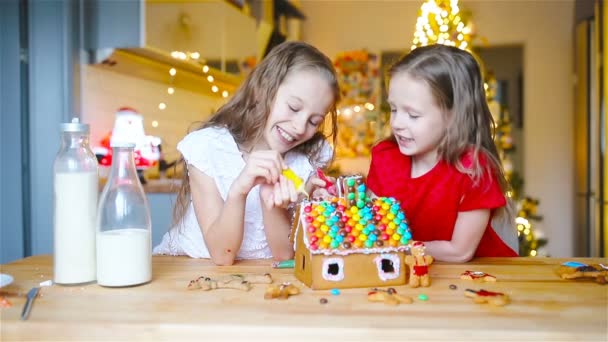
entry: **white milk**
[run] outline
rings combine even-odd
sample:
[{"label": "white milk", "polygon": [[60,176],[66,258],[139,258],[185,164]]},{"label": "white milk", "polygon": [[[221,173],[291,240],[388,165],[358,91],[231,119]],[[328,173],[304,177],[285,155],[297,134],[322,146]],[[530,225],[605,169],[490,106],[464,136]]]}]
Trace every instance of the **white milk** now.
[{"label": "white milk", "polygon": [[97,284],[104,286],[124,286],[135,285],[145,283],[150,281],[152,276],[151,251],[151,238],[150,231],[146,229],[120,229],[104,231],[97,234]]},{"label": "white milk", "polygon": [[55,207],[54,216],[54,282],[61,284],[76,284],[94,281],[96,277],[96,224],[98,189],[98,176],[96,172],[83,172],[81,173],[56,173],[54,181],[54,203]]}]

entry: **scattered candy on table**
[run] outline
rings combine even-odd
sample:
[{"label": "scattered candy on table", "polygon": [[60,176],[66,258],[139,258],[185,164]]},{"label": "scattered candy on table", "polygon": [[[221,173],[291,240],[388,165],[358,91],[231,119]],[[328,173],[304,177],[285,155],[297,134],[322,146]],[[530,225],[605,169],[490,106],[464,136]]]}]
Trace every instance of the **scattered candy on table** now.
[{"label": "scattered candy on table", "polygon": [[340,295],[340,290],[336,288],[332,289],[331,289],[330,293],[335,296]]},{"label": "scattered candy on table", "polygon": [[424,301],[428,301],[429,297],[425,294],[419,294],[418,297],[419,300]]}]

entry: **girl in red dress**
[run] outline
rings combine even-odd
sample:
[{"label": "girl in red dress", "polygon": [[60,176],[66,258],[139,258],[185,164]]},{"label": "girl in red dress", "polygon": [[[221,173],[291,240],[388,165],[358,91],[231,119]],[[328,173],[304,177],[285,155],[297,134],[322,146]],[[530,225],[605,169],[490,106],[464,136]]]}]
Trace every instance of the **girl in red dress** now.
[{"label": "girl in red dress", "polygon": [[433,45],[414,49],[389,69],[388,101],[390,105],[392,136],[374,147],[367,182],[370,189],[378,196],[391,196],[399,200],[408,219],[414,240],[424,241],[427,253],[441,261],[465,262],[474,257],[517,256],[517,234],[505,194],[508,187],[493,139],[494,122],[487,104],[479,66],[471,54],[458,48],[441,45]]}]

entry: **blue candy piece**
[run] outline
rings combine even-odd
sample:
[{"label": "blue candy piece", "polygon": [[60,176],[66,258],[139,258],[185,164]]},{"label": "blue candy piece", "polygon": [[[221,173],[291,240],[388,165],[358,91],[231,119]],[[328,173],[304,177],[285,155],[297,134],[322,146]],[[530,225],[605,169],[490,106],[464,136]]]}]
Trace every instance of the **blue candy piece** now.
[{"label": "blue candy piece", "polygon": [[405,219],[405,214],[404,216],[403,212],[399,212],[397,216],[398,218],[402,220]]},{"label": "blue candy piece", "polygon": [[340,290],[336,288],[332,289],[331,288],[330,292],[332,295],[336,295],[334,296],[340,295]]},{"label": "blue candy piece", "polygon": [[579,268],[577,267],[589,266],[586,264],[574,261],[569,261],[562,264],[563,265],[568,267]]}]

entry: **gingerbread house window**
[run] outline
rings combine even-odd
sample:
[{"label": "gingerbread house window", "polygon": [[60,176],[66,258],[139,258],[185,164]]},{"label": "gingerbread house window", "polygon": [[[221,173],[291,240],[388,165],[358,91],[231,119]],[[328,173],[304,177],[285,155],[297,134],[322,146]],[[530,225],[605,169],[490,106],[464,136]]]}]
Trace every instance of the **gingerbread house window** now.
[{"label": "gingerbread house window", "polygon": [[323,279],[330,281],[340,281],[344,279],[344,262],[342,258],[325,258],[323,261]]},{"label": "gingerbread house window", "polygon": [[374,259],[376,264],[379,278],[384,281],[398,278],[400,273],[400,259],[398,255],[392,254],[381,254]]}]

